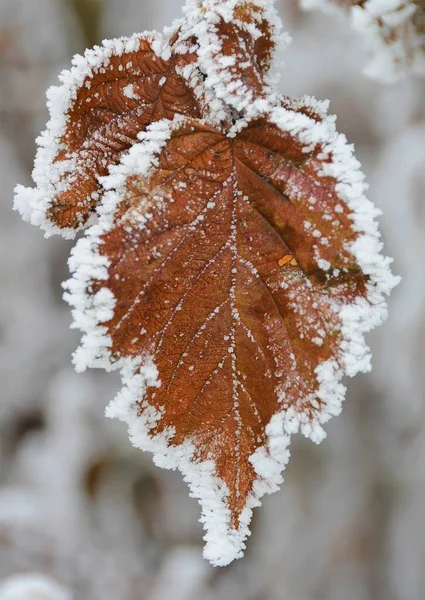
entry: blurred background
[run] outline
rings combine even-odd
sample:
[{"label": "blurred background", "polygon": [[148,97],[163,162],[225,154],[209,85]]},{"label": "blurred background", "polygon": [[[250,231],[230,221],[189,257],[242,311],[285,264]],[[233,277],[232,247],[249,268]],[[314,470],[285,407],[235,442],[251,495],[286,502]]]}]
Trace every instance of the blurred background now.
[{"label": "blurred background", "polygon": [[76,375],[71,367],[71,355],[79,336],[68,329],[72,318],[61,298],[61,282],[66,279],[70,244],[58,238],[45,240],[41,232],[23,223],[11,207],[15,182],[29,184],[37,136],[46,123],[45,91],[75,54],[107,37],[116,37],[151,28],[160,29],[179,14],[183,0],[0,0],[0,600],[423,600],[425,596],[425,110],[425,80],[407,78],[390,88],[367,79],[360,73],[366,61],[361,38],[351,33],[346,21],[320,14],[302,14],[294,0],[281,0],[280,7],[285,26],[295,40],[285,54],[286,65],[280,85],[285,94],[308,94],[331,99],[331,111],[338,115],[338,126],[354,144],[370,183],[370,196],[384,212],[381,223],[388,254],[395,257],[394,269],[404,280],[391,298],[389,321],[369,338],[374,350],[374,372],[351,381],[343,414],[327,426],[328,439],[319,447],[297,436],[282,491],[264,500],[264,507],[256,512],[245,558],[224,569],[214,569],[201,559],[202,537],[198,505],[188,494],[179,474],[154,468],[150,456],[131,448],[124,424],[104,419],[104,408],[118,388],[118,377],[101,372]]}]

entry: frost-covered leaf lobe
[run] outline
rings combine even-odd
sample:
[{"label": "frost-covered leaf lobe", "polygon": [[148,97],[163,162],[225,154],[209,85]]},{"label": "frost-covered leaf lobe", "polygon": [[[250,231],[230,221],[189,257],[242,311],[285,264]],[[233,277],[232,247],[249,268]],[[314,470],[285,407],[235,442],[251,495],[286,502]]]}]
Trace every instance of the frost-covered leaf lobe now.
[{"label": "frost-covered leaf lobe", "polygon": [[193,92],[176,72],[176,59],[172,57],[166,60],[157,54],[152,47],[152,40],[142,36],[133,42],[134,50],[115,53],[90,72],[78,90],[67,116],[66,128],[60,140],[61,150],[55,158],[55,162],[70,161],[72,168],[65,171],[60,180],[60,186],[66,189],[57,192],[46,215],[60,228],[70,227],[76,228],[84,224],[97,204],[99,196],[99,177],[107,175],[110,166],[119,162],[120,156],[136,142],[138,134],[151,123],[166,118],[173,118],[174,114],[199,115],[199,110]]}]

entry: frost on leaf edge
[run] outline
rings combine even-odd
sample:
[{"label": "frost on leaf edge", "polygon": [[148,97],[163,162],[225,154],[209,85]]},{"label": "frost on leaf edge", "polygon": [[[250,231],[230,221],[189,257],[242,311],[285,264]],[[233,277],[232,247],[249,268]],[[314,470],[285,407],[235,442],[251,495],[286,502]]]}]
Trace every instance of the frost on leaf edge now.
[{"label": "frost on leaf edge", "polygon": [[[264,494],[276,492],[283,481],[282,472],[288,463],[290,436],[299,431],[318,444],[326,436],[322,425],[341,412],[345,391],[341,378],[370,370],[370,352],[365,342],[364,334],[383,322],[387,315],[385,297],[400,280],[390,272],[391,260],[380,255],[382,247],[376,218],[380,213],[364,195],[364,177],[345,136],[336,132],[333,117],[325,117],[319,123],[308,116],[282,107],[269,106],[266,116],[279,127],[297,137],[307,147],[322,144],[324,156],[331,157],[330,162],[323,162],[322,175],[337,178],[337,193],[351,210],[354,230],[360,234],[350,248],[363,271],[369,278],[367,299],[362,298],[340,310],[343,340],[341,345],[340,364],[330,359],[316,368],[319,387],[317,395],[325,404],[321,414],[312,422],[293,408],[275,414],[266,429],[268,446],[259,448],[250,459],[258,476],[240,519],[240,527],[237,531],[230,528],[230,512],[226,505],[228,491],[222,481],[214,475],[214,466],[211,461],[193,463],[194,447],[189,441],[177,447],[169,446],[168,441],[173,434],[172,428],[153,438],[149,436],[149,430],[161,415],[145,404],[143,414],[139,414],[138,406],[147,387],[160,385],[156,368],[150,357],[144,357],[143,361],[126,358],[111,364],[109,350],[112,342],[103,324],[112,318],[115,305],[113,294],[105,287],[92,297],[89,291],[91,280],[108,280],[108,259],[98,254],[100,238],[110,227],[129,173],[148,176],[156,166],[158,156],[173,131],[187,120],[177,115],[173,121],[162,121],[152,124],[141,137],[141,142],[130,149],[119,165],[111,168],[111,174],[103,180],[105,194],[101,205],[99,222],[91,227],[77,244],[71,256],[70,267],[73,276],[64,286],[67,291],[64,296],[73,308],[74,326],[84,332],[82,344],[73,357],[78,371],[89,367],[102,367],[108,370],[121,369],[123,388],[107,408],[106,415],[126,422],[133,445],[154,453],[154,461],[159,467],[180,470],[194,497],[198,499],[202,507],[201,521],[206,529],[204,555],[214,566],[224,566],[243,555],[253,508],[261,504],[260,499]],[[317,110],[314,99],[305,99],[304,103]]]}]

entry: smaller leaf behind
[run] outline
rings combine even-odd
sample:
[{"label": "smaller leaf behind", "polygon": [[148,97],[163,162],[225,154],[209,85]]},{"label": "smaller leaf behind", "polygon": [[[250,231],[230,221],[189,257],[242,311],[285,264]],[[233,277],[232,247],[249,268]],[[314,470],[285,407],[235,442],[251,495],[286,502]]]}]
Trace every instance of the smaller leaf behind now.
[{"label": "smaller leaf behind", "polygon": [[27,220],[40,225],[50,233],[61,231],[72,238],[73,231],[85,225],[98,204],[101,190],[98,178],[108,175],[110,166],[119,162],[120,158],[137,140],[138,136],[150,123],[179,114],[200,117],[200,108],[193,90],[181,74],[182,69],[194,61],[194,55],[174,56],[160,34],[140,34],[132,37],[105,42],[104,46],[87,51],[84,57],[75,56],[73,70],[61,73],[62,87],[51,89],[48,93],[51,118],[46,131],[39,140],[40,145],[33,174],[37,187],[34,191],[23,188],[18,189],[16,204]]}]

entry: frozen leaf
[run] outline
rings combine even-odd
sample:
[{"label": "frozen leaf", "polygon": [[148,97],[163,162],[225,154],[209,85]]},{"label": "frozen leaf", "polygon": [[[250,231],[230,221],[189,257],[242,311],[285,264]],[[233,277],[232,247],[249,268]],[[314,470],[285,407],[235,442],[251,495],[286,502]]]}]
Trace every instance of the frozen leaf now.
[{"label": "frozen leaf", "polygon": [[97,47],[73,59],[73,69],[61,73],[62,86],[50,88],[48,98],[51,118],[46,130],[38,140],[39,146],[33,177],[37,185],[36,189],[19,188],[16,203],[23,216],[32,223],[41,225],[49,234],[60,230],[68,237],[73,237],[77,229],[85,224],[99,201],[99,177],[107,175],[109,166],[119,162],[120,156],[136,142],[138,134],[152,122],[165,118],[172,118],[176,113],[199,116],[199,107],[193,91],[177,71],[191,62],[190,53],[177,59],[171,55],[169,45],[157,34],[143,34],[118,40],[106,41],[103,47]]},{"label": "frozen leaf", "polygon": [[213,88],[215,94],[239,110],[248,106],[253,99],[264,96],[269,91],[265,85],[265,78],[272,65],[275,52],[278,45],[287,43],[289,37],[280,35],[280,22],[270,2],[234,2],[211,0],[200,2],[196,0],[189,0],[186,4],[185,11],[186,19],[182,26],[178,37],[183,41],[195,37],[198,48],[199,65],[206,77],[204,84],[207,88]]},{"label": "frozen leaf", "polygon": [[425,0],[300,0],[303,7],[307,9],[319,8],[326,11],[341,8],[349,11],[354,29],[365,35],[367,49],[370,57],[369,63],[365,69],[366,74],[381,81],[393,83],[410,72],[421,74],[425,74]]},{"label": "frozen leaf", "polygon": [[[317,443],[324,438],[323,424],[340,412],[345,389],[341,377],[370,369],[370,355],[363,334],[386,318],[385,296],[398,281],[390,273],[388,259],[382,257],[375,208],[364,196],[363,175],[344,137],[335,132],[334,118],[327,115],[327,105],[307,97],[298,101],[278,96],[267,76],[278,41],[279,22],[268,1],[187,1],[184,18],[168,32],[169,40],[153,61],[155,68],[167,59],[175,63],[184,102],[140,123],[130,119],[133,133],[126,138],[130,150],[119,147],[105,177],[90,179],[97,184],[97,219],[76,246],[69,263],[74,276],[66,283],[66,298],[73,308],[74,324],[85,333],[74,360],[78,371],[93,366],[121,370],[124,387],[108,408],[108,415],[127,422],[134,445],[153,452],[158,466],[180,470],[202,507],[202,520],[207,530],[205,556],[215,565],[224,565],[242,556],[252,511],[264,494],[278,490],[289,454],[290,436],[300,430]],[[75,211],[80,195],[80,177],[88,174],[82,167],[76,169],[62,208]],[[110,143],[122,144],[123,131],[111,128]]]},{"label": "frozen leaf", "polygon": [[325,436],[321,424],[340,412],[344,389],[340,382],[342,375],[369,369],[369,355],[362,334],[386,316],[382,294],[395,284],[382,257],[373,219],[375,211],[362,195],[362,180],[343,138],[334,132],[330,118],[319,119],[285,107],[270,108],[262,116],[217,127],[188,119],[157,123],[106,180],[101,220],[77,246],[70,264],[75,276],[67,285],[76,323],[86,334],[75,358],[77,369],[96,366],[122,370],[125,387],[108,411],[129,423],[134,444],[154,452],[160,466],[180,469],[204,508],[203,519],[208,529],[206,555],[214,564],[222,565],[239,556],[252,509],[264,493],[276,490],[288,455],[289,435],[299,430],[317,442]]}]

